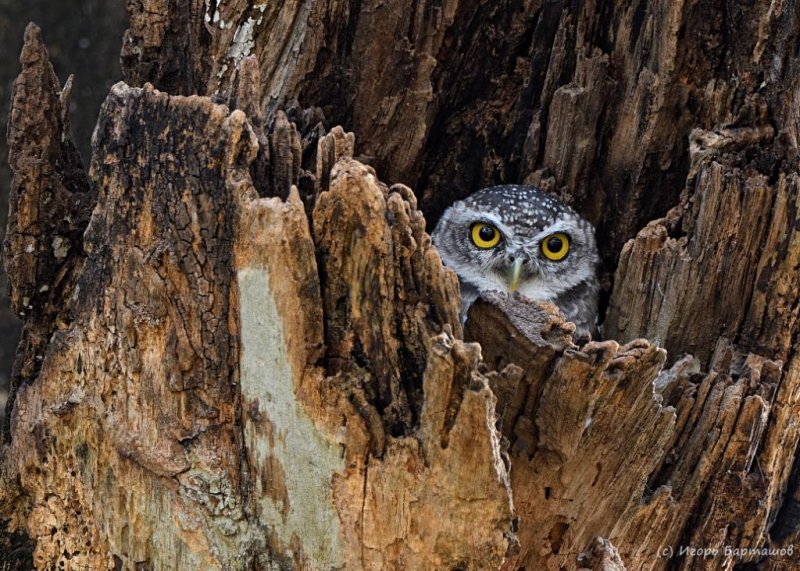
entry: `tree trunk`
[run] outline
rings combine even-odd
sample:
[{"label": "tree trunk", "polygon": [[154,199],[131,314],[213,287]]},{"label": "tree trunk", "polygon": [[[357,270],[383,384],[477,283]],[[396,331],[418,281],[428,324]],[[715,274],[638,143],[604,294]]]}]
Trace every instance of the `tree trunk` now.
[{"label": "tree trunk", "polygon": [[[70,80],[61,88],[35,26],[28,27],[9,123],[10,164],[14,174],[4,252],[13,308],[25,320],[4,433],[0,492],[1,550],[11,568],[72,569],[796,569],[800,563],[800,468],[795,459],[800,429],[800,364],[795,355],[800,299],[797,152],[800,94],[798,3],[641,1],[636,3],[498,2],[182,2],[132,0],[122,54],[125,82],[113,87],[99,115],[89,172],[83,169],[68,132]],[[462,332],[456,275],[443,268],[427,234],[445,206],[489,183],[535,182],[570,203],[597,225],[606,308],[602,340],[578,346],[557,308],[515,296],[491,295],[474,305]]]}]

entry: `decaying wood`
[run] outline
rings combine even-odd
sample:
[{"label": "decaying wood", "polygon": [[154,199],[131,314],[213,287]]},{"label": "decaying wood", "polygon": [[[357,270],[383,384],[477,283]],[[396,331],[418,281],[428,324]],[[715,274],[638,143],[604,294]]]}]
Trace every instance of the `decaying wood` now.
[{"label": "decaying wood", "polygon": [[8,130],[9,160],[14,175],[9,210],[10,214],[3,249],[13,312],[26,319],[21,342],[23,357],[16,360],[12,390],[36,377],[54,325],[57,321],[69,318],[64,309],[64,300],[72,291],[71,274],[80,257],[82,237],[94,202],[94,193],[90,188],[78,151],[70,138],[68,113],[72,84],[71,77],[62,89],[49,62],[37,27],[29,26],[25,34],[25,44],[21,56],[22,72],[15,83]]},{"label": "decaying wood", "polygon": [[570,567],[597,536],[608,538],[628,569],[665,569],[673,557],[688,568],[702,567],[708,555],[680,554],[681,548],[693,547],[719,551],[710,568],[762,559],[758,554],[725,557],[725,548],[760,550],[768,540],[767,531],[776,517],[790,473],[799,434],[794,420],[800,396],[796,369],[782,371],[781,364],[753,354],[743,355],[721,341],[708,372],[700,372],[698,363],[689,356],[664,370],[666,351],[640,339],[621,346],[614,341],[592,342],[579,348],[571,344],[568,327],[554,315],[552,306],[537,309],[520,300],[493,296],[471,308],[466,335],[482,344],[485,360],[503,372],[490,374],[491,384],[497,395],[500,424],[509,443],[513,496],[520,523],[518,535],[522,550],[505,564],[507,569]]},{"label": "decaying wood", "polygon": [[132,23],[122,50],[126,81],[139,86],[149,81],[162,90],[180,95],[225,93],[231,75],[245,56],[254,55],[261,70],[260,105],[269,124],[280,109],[289,108],[301,132],[311,132],[319,123],[343,125],[358,135],[359,151],[385,180],[406,183],[416,190],[425,213],[433,222],[447,205],[490,183],[536,181],[574,204],[597,226],[604,271],[610,283],[621,247],[645,225],[677,204],[691,165],[687,140],[694,129],[745,132],[773,129],[776,160],[796,160],[800,126],[796,118],[800,64],[793,51],[800,31],[794,22],[798,3],[648,0],[624,3],[509,0],[386,2],[382,0],[261,3],[232,0],[220,2],[154,0],[127,4]]},{"label": "decaying wood", "polygon": [[[796,2],[582,2],[242,2],[129,1],[130,25],[121,54],[127,83],[115,85],[99,117],[89,175],[74,162],[65,112],[70,83],[61,91],[35,28],[27,34],[9,136],[15,183],[5,252],[14,306],[26,319],[0,470],[0,542],[41,568],[420,569],[795,569],[800,559],[800,463],[796,462],[799,424],[797,179],[798,85]],[[494,295],[473,306],[462,339],[456,277],[443,268],[425,230],[447,204],[487,183],[532,181],[567,200],[597,225],[609,311],[603,325],[605,339],[578,346],[555,307]]]},{"label": "decaying wood", "polygon": [[[382,187],[371,169],[341,155],[352,148],[352,138],[338,131],[318,144],[332,156],[329,188],[320,189],[311,227],[296,187],[285,197],[262,198],[249,172],[259,152],[258,137],[244,113],[199,97],[183,97],[117,84],[100,112],[90,179],[100,193],[84,238],[85,260],[75,268],[75,294],[62,302],[72,321],[58,323],[36,377],[17,391],[4,458],[3,514],[36,543],[33,560],[38,568],[260,568],[277,565],[299,568],[498,568],[513,541],[511,493],[494,426],[494,397],[478,368],[479,349],[458,340],[457,281],[440,264],[409,189]],[[279,129],[272,136],[270,161],[292,165],[291,141]],[[45,54],[38,36],[31,33],[25,50]],[[12,264],[12,294],[19,299],[23,283]],[[10,257],[25,248],[10,241]]]},{"label": "decaying wood", "polygon": [[[703,146],[695,150],[701,162],[682,202],[664,218],[652,222],[623,249],[617,274],[615,290],[604,332],[609,338],[624,339],[639,336],[655,339],[674,352],[687,351],[707,363],[712,356],[716,340],[720,337],[735,339],[744,349],[781,360],[792,358],[792,339],[798,317],[797,294],[800,289],[800,275],[797,271],[800,260],[799,235],[795,232],[799,200],[797,172],[793,171],[770,174],[760,172],[754,163],[737,164],[736,157],[730,154],[701,156],[708,148]],[[651,283],[656,286],[643,291],[641,283]]]}]

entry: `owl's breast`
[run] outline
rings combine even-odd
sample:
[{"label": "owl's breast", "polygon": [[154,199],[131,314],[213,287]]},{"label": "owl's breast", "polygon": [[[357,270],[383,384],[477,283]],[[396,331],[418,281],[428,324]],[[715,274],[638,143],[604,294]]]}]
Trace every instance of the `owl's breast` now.
[{"label": "owl's breast", "polygon": [[554,285],[549,284],[538,281],[528,281],[521,284],[519,289],[519,293],[533,300],[546,301],[555,301],[559,295],[563,290],[563,288],[558,288]]}]

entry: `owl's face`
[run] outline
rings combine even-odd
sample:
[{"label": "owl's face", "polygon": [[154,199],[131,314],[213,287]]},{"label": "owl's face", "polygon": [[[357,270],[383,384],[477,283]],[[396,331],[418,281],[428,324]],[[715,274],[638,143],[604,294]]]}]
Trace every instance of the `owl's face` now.
[{"label": "owl's face", "polygon": [[552,300],[584,283],[594,283],[598,255],[592,226],[569,207],[534,187],[507,185],[484,189],[453,205],[444,213],[431,236],[445,264],[455,270],[462,282],[476,289],[478,293],[488,290],[508,292],[518,291],[531,299]]}]

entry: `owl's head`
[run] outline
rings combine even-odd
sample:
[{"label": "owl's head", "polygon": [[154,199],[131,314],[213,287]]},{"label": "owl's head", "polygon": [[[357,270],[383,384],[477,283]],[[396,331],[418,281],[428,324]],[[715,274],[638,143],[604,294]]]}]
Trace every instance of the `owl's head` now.
[{"label": "owl's head", "polygon": [[432,235],[433,241],[446,265],[455,270],[461,280],[481,292],[488,290],[509,292],[518,291],[532,299],[555,300],[558,296],[587,281],[594,281],[598,257],[593,226],[568,206],[532,186],[503,185],[483,189],[449,207],[439,221]]}]

